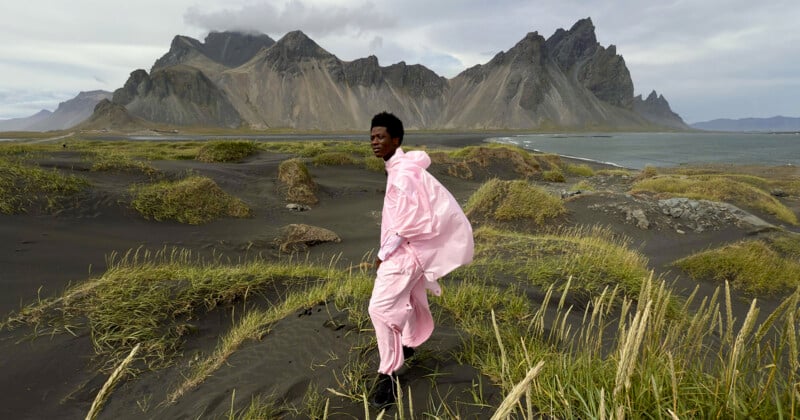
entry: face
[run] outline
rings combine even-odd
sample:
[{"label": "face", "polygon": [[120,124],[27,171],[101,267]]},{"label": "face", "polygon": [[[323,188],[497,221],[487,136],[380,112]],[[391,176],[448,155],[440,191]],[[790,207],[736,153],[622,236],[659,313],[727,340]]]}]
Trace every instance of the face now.
[{"label": "face", "polygon": [[370,135],[372,149],[375,156],[381,158],[386,161],[391,158],[400,144],[399,139],[395,138],[391,138],[385,127],[376,126],[371,129],[371,137]]}]

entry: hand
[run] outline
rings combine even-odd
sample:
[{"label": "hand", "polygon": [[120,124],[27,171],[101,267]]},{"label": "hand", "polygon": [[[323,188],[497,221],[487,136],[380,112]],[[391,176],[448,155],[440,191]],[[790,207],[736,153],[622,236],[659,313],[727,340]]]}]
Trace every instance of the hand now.
[{"label": "hand", "polygon": [[382,262],[383,261],[378,258],[375,259],[374,268],[377,270],[380,266]]}]

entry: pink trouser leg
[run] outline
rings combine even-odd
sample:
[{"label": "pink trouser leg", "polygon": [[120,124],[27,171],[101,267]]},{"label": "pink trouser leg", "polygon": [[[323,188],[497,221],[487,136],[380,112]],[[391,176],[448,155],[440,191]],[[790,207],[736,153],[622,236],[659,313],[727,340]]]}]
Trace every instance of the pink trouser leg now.
[{"label": "pink trouser leg", "polygon": [[434,324],[428,301],[424,278],[421,278],[412,289],[410,295],[410,302],[412,309],[401,335],[402,335],[402,345],[410,347],[417,347],[429,339],[434,329]]},{"label": "pink trouser leg", "polygon": [[433,320],[428,304],[425,287],[425,281],[420,268],[411,259],[393,255],[390,261],[384,262],[379,269],[369,306],[369,313],[375,330],[380,358],[379,373],[390,374],[400,368],[404,361],[401,345],[416,347],[428,339],[433,331]]}]

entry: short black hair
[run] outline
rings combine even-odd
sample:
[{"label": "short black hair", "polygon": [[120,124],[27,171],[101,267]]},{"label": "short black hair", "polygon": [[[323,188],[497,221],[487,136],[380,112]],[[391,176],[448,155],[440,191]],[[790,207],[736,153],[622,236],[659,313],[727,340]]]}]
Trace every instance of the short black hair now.
[{"label": "short black hair", "polygon": [[402,144],[404,133],[403,123],[399,118],[392,114],[385,111],[375,115],[372,119],[370,129],[377,127],[385,127],[390,137],[399,139],[399,144]]}]

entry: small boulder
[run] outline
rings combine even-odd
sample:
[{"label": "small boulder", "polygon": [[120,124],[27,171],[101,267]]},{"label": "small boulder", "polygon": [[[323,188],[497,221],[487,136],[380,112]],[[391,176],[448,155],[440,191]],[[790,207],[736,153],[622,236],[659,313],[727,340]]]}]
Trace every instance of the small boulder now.
[{"label": "small boulder", "polygon": [[291,203],[286,205],[286,208],[291,211],[295,211],[300,212],[307,211],[311,209],[309,206],[301,204],[295,203]]},{"label": "small boulder", "polygon": [[291,224],[281,228],[282,235],[274,240],[282,252],[300,251],[305,250],[309,247],[318,244],[328,242],[341,242],[341,238],[334,232],[324,228],[302,224]]}]

